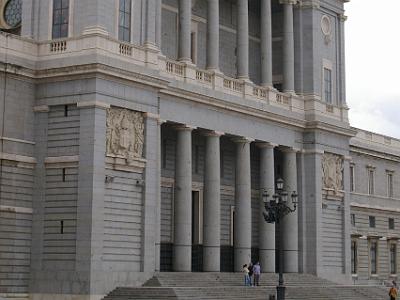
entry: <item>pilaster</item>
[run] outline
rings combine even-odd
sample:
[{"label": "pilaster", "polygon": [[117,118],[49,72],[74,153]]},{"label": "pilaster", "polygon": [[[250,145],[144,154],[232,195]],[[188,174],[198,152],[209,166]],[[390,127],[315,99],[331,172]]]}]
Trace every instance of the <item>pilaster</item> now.
[{"label": "pilaster", "polygon": [[105,167],[106,139],[106,109],[107,105],[95,101],[80,104],[80,122],[79,155],[78,182],[79,180],[77,207],[76,260],[75,269],[81,277],[83,282],[87,281],[85,293],[92,294],[99,294],[103,293],[102,278],[104,278],[104,273],[102,260],[103,252],[104,228],[104,201]]}]

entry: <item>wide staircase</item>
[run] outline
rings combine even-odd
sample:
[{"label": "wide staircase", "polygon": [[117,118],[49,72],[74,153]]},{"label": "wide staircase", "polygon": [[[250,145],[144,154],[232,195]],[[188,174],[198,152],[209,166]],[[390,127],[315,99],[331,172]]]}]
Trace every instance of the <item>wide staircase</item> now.
[{"label": "wide staircase", "polygon": [[[276,274],[262,274],[259,287],[244,287],[243,275],[239,273],[175,273],[163,272],[156,274],[141,287],[120,287],[115,289],[106,296],[103,300],[233,300],[237,299],[256,300],[263,300],[274,299],[278,277]],[[329,281],[307,274],[285,274],[284,276],[286,287],[286,300],[298,299],[299,300],[335,299],[346,300],[383,300],[388,299],[388,289],[381,286],[347,286],[337,285]]]}]

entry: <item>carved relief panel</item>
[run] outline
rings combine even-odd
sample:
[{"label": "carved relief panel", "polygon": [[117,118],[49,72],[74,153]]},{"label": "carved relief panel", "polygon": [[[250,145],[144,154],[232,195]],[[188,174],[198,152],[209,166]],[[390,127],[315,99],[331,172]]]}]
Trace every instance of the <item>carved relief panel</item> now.
[{"label": "carved relief panel", "polygon": [[114,157],[123,158],[128,162],[138,159],[142,159],[143,155],[144,137],[144,118],[142,113],[136,112],[131,110],[112,107],[107,110],[107,120],[106,155]]},{"label": "carved relief panel", "polygon": [[338,155],[329,153],[325,153],[322,158],[323,184],[323,188],[332,189],[336,191],[343,190],[343,157]]}]

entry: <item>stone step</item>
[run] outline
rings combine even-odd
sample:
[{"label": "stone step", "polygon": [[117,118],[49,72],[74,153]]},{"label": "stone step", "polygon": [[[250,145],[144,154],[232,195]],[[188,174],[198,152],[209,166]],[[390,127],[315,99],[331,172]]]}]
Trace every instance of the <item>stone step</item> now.
[{"label": "stone step", "polygon": [[[239,273],[184,273],[173,272],[169,273],[156,273],[153,278],[147,281],[143,287],[121,287],[116,289],[104,298],[104,300],[180,300],[237,300],[241,299],[252,300],[261,300],[269,299],[269,295],[275,295],[278,278],[278,274],[262,274],[261,279],[262,286],[258,287],[245,287],[243,283],[243,274]],[[341,286],[309,274],[285,274],[286,294],[286,300],[328,300],[332,299],[349,300],[378,300],[387,298],[387,288],[380,286]]]},{"label": "stone step", "polygon": [[[145,286],[165,286],[176,287],[181,286],[185,287],[202,286],[208,287],[211,286],[235,286],[242,285],[244,281],[243,274],[239,273],[187,273],[170,272],[166,273],[157,273],[155,276],[145,283]],[[284,277],[286,285],[296,286],[325,285],[335,285],[334,283],[308,274],[285,274]],[[262,274],[260,280],[260,286],[276,286],[278,279],[278,274]]]},{"label": "stone step", "polygon": [[[104,300],[128,300],[132,299],[139,300],[197,300],[237,300],[241,299],[254,300],[268,299],[269,295],[275,295],[276,288],[272,287],[241,287],[185,288],[179,288],[168,289],[162,288],[118,288],[107,296]],[[356,287],[352,286],[322,287],[316,286],[312,288],[308,287],[287,287],[286,292],[286,300],[328,300],[332,299],[349,300],[375,300],[386,299],[387,293],[386,289],[379,287]]]}]

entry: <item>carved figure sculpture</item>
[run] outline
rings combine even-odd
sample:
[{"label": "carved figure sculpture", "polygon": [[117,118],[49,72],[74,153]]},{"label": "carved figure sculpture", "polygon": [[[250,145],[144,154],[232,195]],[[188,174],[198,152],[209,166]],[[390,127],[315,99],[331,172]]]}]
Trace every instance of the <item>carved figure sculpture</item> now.
[{"label": "carved figure sculpture", "polygon": [[106,138],[107,146],[107,155],[119,157],[127,159],[128,163],[136,158],[142,158],[143,154],[144,134],[144,119],[141,113],[125,109],[111,107],[107,112],[107,140]]},{"label": "carved figure sculpture", "polygon": [[325,153],[322,158],[323,182],[324,188],[333,189],[336,191],[343,189],[343,158],[338,155],[327,153]]}]

